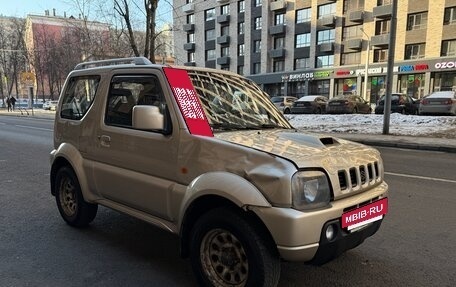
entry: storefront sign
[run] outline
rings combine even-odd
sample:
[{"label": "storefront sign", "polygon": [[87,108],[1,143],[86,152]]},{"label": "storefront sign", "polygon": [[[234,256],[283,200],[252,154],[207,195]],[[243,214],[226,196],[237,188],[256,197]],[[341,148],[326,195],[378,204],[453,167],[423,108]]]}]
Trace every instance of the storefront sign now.
[{"label": "storefront sign", "polygon": [[452,61],[454,62],[439,62],[435,64],[435,68],[438,69],[449,69],[456,68],[456,62]]},{"label": "storefront sign", "polygon": [[355,75],[355,71],[351,70],[340,70],[336,72],[336,75],[339,76],[348,76]]},{"label": "storefront sign", "polygon": [[283,75],[282,78],[282,82],[291,81],[289,82],[296,81],[310,80],[315,78],[330,77],[330,75],[334,72],[332,71],[319,71],[317,72],[310,72],[306,73],[296,74]]},{"label": "storefront sign", "polygon": [[428,70],[429,68],[428,64],[419,64],[417,65],[409,65],[399,66],[398,72],[404,72],[421,71]]}]

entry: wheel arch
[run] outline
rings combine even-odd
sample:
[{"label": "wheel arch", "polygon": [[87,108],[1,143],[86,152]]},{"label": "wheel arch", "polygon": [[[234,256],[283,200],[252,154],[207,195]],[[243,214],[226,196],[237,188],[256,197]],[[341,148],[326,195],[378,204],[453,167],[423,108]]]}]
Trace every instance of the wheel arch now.
[{"label": "wheel arch", "polygon": [[214,209],[225,207],[231,208],[246,217],[248,221],[252,224],[254,228],[260,232],[268,240],[275,245],[275,242],[272,235],[263,222],[254,212],[249,209],[249,206],[240,207],[228,199],[218,195],[205,195],[198,198],[192,202],[187,209],[183,218],[180,228],[180,253],[181,257],[186,258],[189,256],[190,248],[190,234],[194,225],[201,216]]}]

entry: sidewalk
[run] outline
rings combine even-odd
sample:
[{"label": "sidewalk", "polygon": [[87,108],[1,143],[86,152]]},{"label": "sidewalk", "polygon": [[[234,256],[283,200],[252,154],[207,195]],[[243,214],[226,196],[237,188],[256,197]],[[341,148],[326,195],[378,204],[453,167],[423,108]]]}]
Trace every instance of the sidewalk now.
[{"label": "sidewalk", "polygon": [[[422,150],[440,151],[445,152],[456,153],[456,140],[454,139],[428,137],[406,136],[375,134],[360,134],[338,133],[330,133],[329,135],[335,137],[353,141],[373,146],[393,147],[400,148]],[[33,116],[31,109],[24,110],[24,109],[13,111],[15,112],[7,112],[5,108],[0,108],[0,116],[7,116],[30,117],[54,119],[55,115],[55,111],[47,111],[40,109],[33,109]]]}]

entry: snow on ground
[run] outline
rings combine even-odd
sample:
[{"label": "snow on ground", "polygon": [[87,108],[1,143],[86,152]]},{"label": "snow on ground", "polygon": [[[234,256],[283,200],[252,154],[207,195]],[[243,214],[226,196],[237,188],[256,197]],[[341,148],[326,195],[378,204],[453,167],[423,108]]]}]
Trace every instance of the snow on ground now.
[{"label": "snow on ground", "polygon": [[[319,115],[312,114],[310,115],[286,115],[286,117],[294,127],[304,131],[322,133],[334,133],[383,134],[384,116],[373,114],[354,114],[332,115],[327,114]],[[422,136],[449,138],[456,138],[456,116],[425,116],[405,115],[394,113],[390,115],[389,133],[393,135]]]}]

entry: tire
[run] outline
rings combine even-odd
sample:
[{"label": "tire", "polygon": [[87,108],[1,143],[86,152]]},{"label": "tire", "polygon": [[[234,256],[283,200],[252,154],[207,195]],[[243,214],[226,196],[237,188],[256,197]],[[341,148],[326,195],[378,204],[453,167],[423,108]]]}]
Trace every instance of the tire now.
[{"label": "tire", "polygon": [[322,112],[321,108],[317,108],[316,113],[317,114],[322,114]]},{"label": "tire", "polygon": [[284,111],[284,114],[290,114],[290,109],[286,108]]},{"label": "tire", "polygon": [[68,167],[61,167],[56,175],[55,184],[56,193],[55,191],[56,202],[58,209],[63,219],[70,225],[76,227],[83,227],[88,225],[95,218],[98,209],[98,205],[89,203],[84,200],[78,180],[73,170]]},{"label": "tire", "polygon": [[358,111],[356,107],[354,108],[352,113],[354,114],[358,113]]},{"label": "tire", "polygon": [[247,218],[232,208],[222,207],[210,211],[203,215],[196,223],[191,232],[190,239],[190,257],[192,268],[200,286],[277,286],[280,275],[280,258],[274,243]]}]

